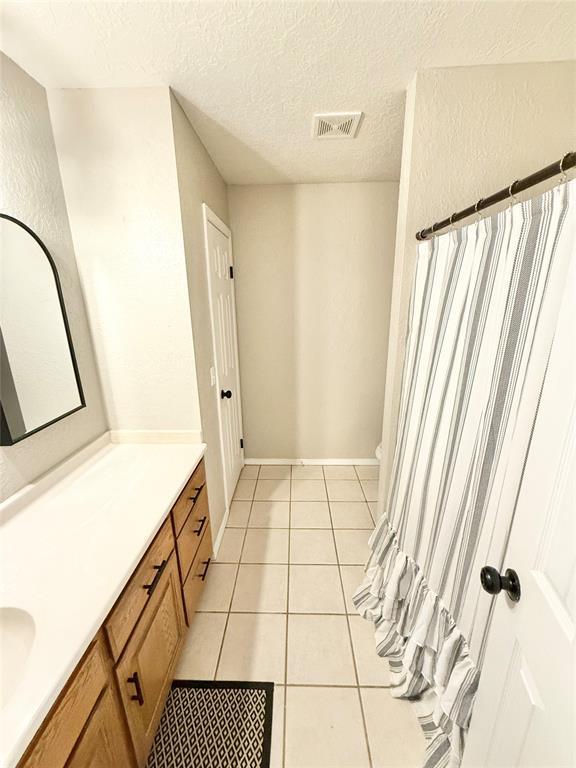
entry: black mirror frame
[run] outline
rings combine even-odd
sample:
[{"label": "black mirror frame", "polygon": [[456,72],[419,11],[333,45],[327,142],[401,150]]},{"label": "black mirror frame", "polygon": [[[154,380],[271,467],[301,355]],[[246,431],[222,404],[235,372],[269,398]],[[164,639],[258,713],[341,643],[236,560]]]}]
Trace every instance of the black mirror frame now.
[{"label": "black mirror frame", "polygon": [[47,258],[52,270],[61,311],[70,354],[81,404],[67,412],[16,438],[12,437],[5,415],[3,406],[0,401],[0,446],[11,446],[29,437],[86,407],[86,403],[82,386],[64,301],[61,285],[56,265],[49,251],[38,235],[29,227],[17,218],[0,212],[0,218],[13,222],[25,230],[38,244]]}]

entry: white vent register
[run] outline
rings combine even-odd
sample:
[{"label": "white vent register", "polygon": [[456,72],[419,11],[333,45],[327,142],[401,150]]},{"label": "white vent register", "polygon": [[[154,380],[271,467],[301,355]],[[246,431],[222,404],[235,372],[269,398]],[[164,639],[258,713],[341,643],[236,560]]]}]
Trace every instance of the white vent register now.
[{"label": "white vent register", "polygon": [[313,126],[313,137],[321,139],[352,139],[356,137],[363,114],[362,112],[344,112],[340,113],[324,113],[314,115]]}]

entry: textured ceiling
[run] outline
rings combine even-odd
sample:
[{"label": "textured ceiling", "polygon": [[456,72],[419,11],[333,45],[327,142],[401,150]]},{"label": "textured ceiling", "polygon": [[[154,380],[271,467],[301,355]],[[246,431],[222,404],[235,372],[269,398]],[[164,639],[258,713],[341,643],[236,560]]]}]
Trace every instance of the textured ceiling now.
[{"label": "textured ceiling", "polygon": [[[576,57],[576,3],[513,0],[426,2],[253,1],[225,2],[214,0],[207,2],[3,2],[2,7],[2,49],[47,88],[152,86],[171,85],[226,180],[235,184],[399,178],[405,88],[416,70],[423,68],[568,59]],[[357,140],[321,142],[310,137],[313,112],[363,110],[366,115]]]}]

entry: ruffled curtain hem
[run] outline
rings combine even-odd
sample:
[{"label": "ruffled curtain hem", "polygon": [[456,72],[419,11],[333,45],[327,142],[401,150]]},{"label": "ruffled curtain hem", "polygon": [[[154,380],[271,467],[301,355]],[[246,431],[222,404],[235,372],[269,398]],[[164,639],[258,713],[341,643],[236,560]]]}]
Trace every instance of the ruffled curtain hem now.
[{"label": "ruffled curtain hem", "polygon": [[418,564],[399,548],[396,534],[386,518],[382,518],[370,539],[372,554],[366,568],[366,577],[353,596],[354,605],[362,617],[374,622],[376,650],[379,656],[388,658],[391,674],[391,693],[393,697],[418,699],[419,720],[427,740],[425,768],[457,767],[461,761],[465,733],[468,728],[479,678],[479,669],[470,657],[468,645],[450,613],[438,596],[428,585]]}]

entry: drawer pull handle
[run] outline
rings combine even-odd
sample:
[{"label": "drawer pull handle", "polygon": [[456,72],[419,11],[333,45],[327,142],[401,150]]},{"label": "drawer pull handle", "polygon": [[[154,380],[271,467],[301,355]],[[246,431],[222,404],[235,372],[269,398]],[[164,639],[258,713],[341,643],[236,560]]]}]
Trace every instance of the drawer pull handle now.
[{"label": "drawer pull handle", "polygon": [[153,579],[151,583],[143,585],[143,587],[147,592],[148,596],[151,596],[156,588],[163,573],[167,564],[167,560],[164,559],[160,565],[154,565],[153,567],[156,571]]},{"label": "drawer pull handle", "polygon": [[208,558],[208,560],[204,561],[202,561],[205,566],[204,571],[200,574],[197,576],[202,580],[200,581],[204,581],[206,577],[210,565],[211,559],[212,558]]},{"label": "drawer pull handle", "polygon": [[202,532],[208,516],[204,516],[198,521],[200,524],[198,528],[199,529],[194,530],[194,533],[198,536],[200,536]]},{"label": "drawer pull handle", "polygon": [[203,484],[199,487],[195,488],[196,492],[194,496],[190,496],[189,499],[190,500],[194,503],[196,502],[199,496],[203,489],[205,484]]},{"label": "drawer pull handle", "polygon": [[144,703],[144,700],[142,690],[139,679],[138,673],[134,671],[133,675],[128,678],[127,681],[129,684],[133,684],[135,687],[136,693],[131,696],[131,700],[137,701],[141,707]]}]

